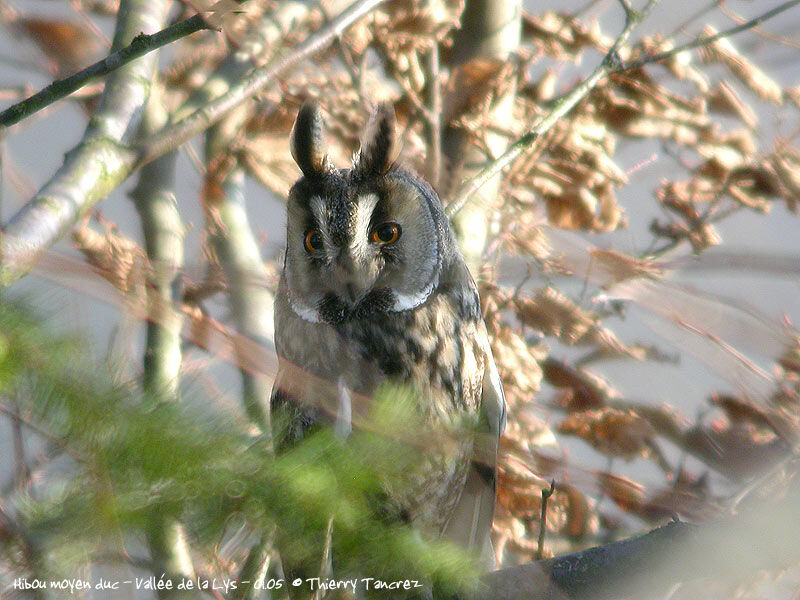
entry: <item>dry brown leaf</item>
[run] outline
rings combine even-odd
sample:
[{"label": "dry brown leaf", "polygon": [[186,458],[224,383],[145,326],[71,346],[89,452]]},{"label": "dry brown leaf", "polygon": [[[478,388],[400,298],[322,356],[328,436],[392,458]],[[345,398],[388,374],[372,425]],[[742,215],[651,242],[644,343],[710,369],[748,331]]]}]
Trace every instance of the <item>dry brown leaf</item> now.
[{"label": "dry brown leaf", "polygon": [[105,223],[106,229],[105,233],[97,233],[85,221],[73,230],[72,235],[73,244],[83,253],[87,261],[97,273],[125,294],[142,295],[144,291],[145,279],[149,264],[145,252],[137,243],[121,234],[113,223]]},{"label": "dry brown leaf", "polygon": [[[763,99],[776,104],[781,104],[783,100],[783,91],[780,85],[771,78],[753,63],[738,52],[729,39],[723,38],[701,47],[700,52],[702,57],[708,62],[719,62],[727,66],[740,82]],[[703,31],[703,37],[709,37],[719,33],[714,27],[707,25]]]},{"label": "dry brown leaf", "polygon": [[559,405],[570,411],[581,411],[601,408],[606,406],[609,400],[617,399],[620,395],[614,388],[601,378],[583,369],[578,369],[548,356],[541,366],[545,381],[562,392],[557,401]]},{"label": "dry brown leaf", "polygon": [[769,159],[770,164],[780,179],[781,185],[785,191],[783,197],[788,209],[795,214],[798,212],[798,199],[800,199],[800,154],[797,150],[787,148],[781,151]]},{"label": "dry brown leaf", "polygon": [[740,98],[728,83],[723,81],[718,83],[706,93],[706,97],[709,108],[721,113],[734,115],[744,122],[749,128],[755,128],[758,122],[756,114],[751,107]]},{"label": "dry brown leaf", "polygon": [[627,280],[641,277],[656,278],[660,277],[665,273],[657,262],[645,259],[638,259],[611,249],[589,248],[592,259],[592,269],[603,273],[604,286],[610,286]]},{"label": "dry brown leaf", "polygon": [[466,113],[476,112],[479,105],[497,90],[502,80],[510,75],[511,65],[504,61],[488,58],[476,58],[454,68],[445,87],[445,98],[443,103],[445,110],[442,121],[449,122],[459,118]]},{"label": "dry brown leaf", "polygon": [[713,393],[710,398],[710,403],[722,409],[729,420],[733,424],[749,423],[762,428],[772,429],[770,420],[762,409],[747,401],[741,398],[727,394],[719,393]]},{"label": "dry brown leaf", "polygon": [[106,49],[102,40],[91,30],[85,26],[63,20],[54,20],[39,18],[21,18],[15,21],[16,27],[33,41],[44,54],[52,61],[56,75],[60,77],[70,75],[87,66],[102,56]]},{"label": "dry brown leaf", "polygon": [[604,52],[610,47],[612,40],[601,32],[595,21],[589,28],[566,13],[547,12],[540,15],[531,15],[523,12],[523,25],[522,34],[525,41],[536,44],[544,52],[550,56],[562,60],[577,60],[585,48],[595,48]]},{"label": "dry brown leaf", "polygon": [[530,402],[540,387],[542,372],[539,362],[543,359],[546,353],[546,348],[539,346],[531,346],[518,334],[505,324],[498,324],[498,330],[493,332],[492,349],[495,360],[504,385],[507,399],[511,406]]},{"label": "dry brown leaf", "polygon": [[711,159],[717,162],[723,170],[729,170],[749,161],[757,152],[757,145],[752,133],[748,130],[741,129],[722,134],[712,128],[701,130],[694,150],[703,157]]},{"label": "dry brown leaf", "polygon": [[566,518],[559,532],[572,539],[580,539],[597,533],[599,527],[598,518],[592,502],[576,487],[568,484],[560,483],[556,486],[560,496],[563,496],[564,511]]},{"label": "dry brown leaf", "polygon": [[645,490],[643,486],[627,478],[609,473],[600,473],[598,477],[601,491],[603,495],[608,497],[618,506],[625,511],[635,513],[639,511],[644,503],[646,498]]},{"label": "dry brown leaf", "polygon": [[251,175],[267,189],[280,198],[286,198],[291,187],[299,176],[299,170],[289,154],[289,147],[288,138],[284,135],[260,135],[247,140],[242,154],[243,164]]},{"label": "dry brown leaf", "polygon": [[563,434],[579,437],[604,454],[629,460],[640,457],[647,458],[651,453],[651,442],[655,433],[649,422],[632,410],[625,411],[609,408],[597,410],[585,411],[571,414],[558,425],[557,431]]},{"label": "dry brown leaf", "polygon": [[673,487],[666,487],[649,497],[637,512],[639,516],[650,522],[656,523],[678,515],[693,521],[705,521],[721,517],[724,513],[724,509],[718,503],[707,497],[707,494],[698,490],[684,489],[677,489]]},{"label": "dry brown leaf", "polygon": [[657,236],[675,241],[688,240],[695,252],[700,252],[712,246],[719,244],[721,240],[714,227],[707,219],[707,215],[698,208],[698,204],[709,203],[717,200],[726,189],[731,192],[727,186],[719,185],[702,178],[697,178],[682,182],[667,182],[656,190],[656,196],[666,210],[678,216],[683,222],[673,222],[663,223],[655,219],[650,226],[650,230]]},{"label": "dry brown leaf", "polygon": [[[658,63],[667,68],[676,79],[692,81],[700,93],[706,93],[709,87],[708,78],[692,64],[692,55],[689,51],[673,54]],[[673,40],[665,40],[660,34],[645,37],[635,48],[630,60],[636,60],[672,50],[675,45]]]},{"label": "dry brown leaf", "polygon": [[[514,229],[510,232],[509,245],[509,250],[518,252],[534,258],[540,261],[545,261],[550,257],[552,250],[543,227],[536,225],[532,225],[523,221],[516,221]],[[530,215],[531,211],[529,211],[525,214]]]},{"label": "dry brown leaf", "polygon": [[452,30],[458,26],[464,4],[463,0],[436,0],[424,3],[420,3],[413,0],[399,0],[386,4],[382,10],[373,12],[370,16],[351,27],[345,35],[345,40],[356,56],[361,56],[372,43],[385,50],[387,56],[395,59],[401,55],[416,52],[425,53],[429,51],[433,43],[449,44],[452,38]]},{"label": "dry brown leaf", "polygon": [[514,300],[513,305],[516,315],[522,323],[539,331],[545,335],[555,337],[565,344],[579,346],[595,345],[607,356],[624,356],[632,358],[641,358],[641,353],[629,349],[609,330],[601,325],[599,316],[594,312],[582,309],[563,293],[551,287],[538,289],[532,297],[517,296]]}]

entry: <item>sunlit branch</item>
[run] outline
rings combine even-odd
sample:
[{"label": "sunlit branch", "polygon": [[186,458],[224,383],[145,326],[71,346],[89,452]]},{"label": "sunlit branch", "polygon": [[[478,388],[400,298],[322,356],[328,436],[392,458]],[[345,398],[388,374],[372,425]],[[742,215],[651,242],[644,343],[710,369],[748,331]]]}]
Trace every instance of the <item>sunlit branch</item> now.
[{"label": "sunlit branch", "polygon": [[701,37],[693,41],[660,53],[642,58],[629,63],[620,65],[609,73],[623,72],[637,69],[645,65],[658,62],[690,50],[709,45],[717,41],[756,27],[762,23],[799,4],[800,0],[790,0],[755,18],[727,30],[719,32],[713,35]]},{"label": "sunlit branch", "polygon": [[[63,164],[42,188],[4,225],[0,240],[0,286],[9,285],[29,271],[45,251],[68,231],[78,219],[119,185],[130,174],[136,157],[124,143],[126,136],[136,128],[151,89],[151,81],[156,65],[156,54],[151,53],[110,73],[98,108],[89,123],[80,143],[66,154]],[[143,31],[161,27],[166,17],[166,3],[149,0],[129,0],[122,5],[114,36],[115,46],[124,46]],[[125,8],[126,4],[135,4],[134,8]]]},{"label": "sunlit branch", "polygon": [[539,138],[548,131],[592,90],[600,81],[618,69],[619,61],[619,51],[629,38],[635,27],[645,19],[658,0],[649,0],[646,6],[640,11],[630,10],[624,3],[626,17],[625,26],[600,64],[591,75],[560,100],[549,114],[538,122],[525,134],[515,142],[502,154],[494,160],[477,175],[469,181],[458,195],[447,207],[446,212],[451,218],[460,211],[469,199],[484,185],[509,165]]}]

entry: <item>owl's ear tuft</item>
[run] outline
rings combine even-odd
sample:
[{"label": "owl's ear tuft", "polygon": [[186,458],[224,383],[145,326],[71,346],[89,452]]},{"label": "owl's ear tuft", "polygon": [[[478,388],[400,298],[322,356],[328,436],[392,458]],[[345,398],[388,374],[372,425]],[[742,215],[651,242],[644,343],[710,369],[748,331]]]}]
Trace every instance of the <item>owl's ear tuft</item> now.
[{"label": "owl's ear tuft", "polygon": [[371,177],[378,176],[386,172],[392,164],[396,135],[396,119],[393,107],[388,103],[382,103],[375,108],[367,124],[361,143],[359,154],[354,168],[364,177]]},{"label": "owl's ear tuft", "polygon": [[309,178],[319,177],[329,170],[329,163],[327,153],[327,144],[325,128],[323,118],[319,107],[315,102],[307,101],[303,105],[298,113],[291,135],[290,143],[292,156],[304,175]]}]

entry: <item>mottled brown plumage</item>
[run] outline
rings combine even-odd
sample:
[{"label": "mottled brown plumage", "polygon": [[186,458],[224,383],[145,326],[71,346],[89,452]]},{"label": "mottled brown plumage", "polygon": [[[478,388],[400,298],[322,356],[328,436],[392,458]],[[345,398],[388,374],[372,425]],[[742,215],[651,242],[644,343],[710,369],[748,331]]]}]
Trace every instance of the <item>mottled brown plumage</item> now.
[{"label": "mottled brown plumage", "polygon": [[456,246],[438,196],[424,181],[390,163],[394,138],[394,112],[386,105],[375,110],[353,169],[334,169],[328,164],[320,112],[309,104],[301,110],[293,132],[292,153],[305,175],[292,187],[287,204],[288,217],[286,260],[275,308],[276,347],[281,363],[272,401],[273,415],[288,426],[276,434],[277,449],[288,447],[316,427],[332,425],[348,435],[355,398],[372,398],[380,385],[388,382],[413,389],[421,419],[435,432],[440,431],[456,441],[450,452],[430,455],[408,477],[401,489],[386,483],[386,496],[402,515],[427,537],[444,536],[483,557],[491,556],[489,537],[493,512],[497,442],[505,420],[505,403],[482,319],[477,289]]}]

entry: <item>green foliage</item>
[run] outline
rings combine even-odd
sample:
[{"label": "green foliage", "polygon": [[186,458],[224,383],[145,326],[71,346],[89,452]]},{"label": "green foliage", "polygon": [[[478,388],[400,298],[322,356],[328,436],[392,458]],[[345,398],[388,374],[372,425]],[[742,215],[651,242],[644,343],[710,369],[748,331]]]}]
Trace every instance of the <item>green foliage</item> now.
[{"label": "green foliage", "polygon": [[[149,403],[136,385],[119,385],[110,365],[87,356],[84,340],[58,335],[21,305],[0,303],[0,386],[6,395],[14,395],[29,427],[66,458],[55,473],[13,499],[22,527],[42,554],[46,570],[65,574],[107,552],[123,550],[131,541],[141,540],[153,515],[173,515],[186,525],[196,555],[210,557],[221,540],[229,538],[235,525],[245,530],[250,540],[278,529],[277,539],[287,542],[281,552],[318,569],[329,524],[332,517],[335,561],[344,574],[388,580],[416,579],[448,589],[473,583],[469,559],[444,542],[428,542],[386,513],[386,486],[402,486],[413,469],[430,451],[421,421],[413,416],[414,398],[398,389],[383,389],[365,423],[345,441],[332,430],[324,430],[277,457],[272,455],[268,439],[254,435],[246,422],[216,410],[200,389],[191,390],[181,403]],[[225,576],[235,578],[241,565],[234,560]]]}]

